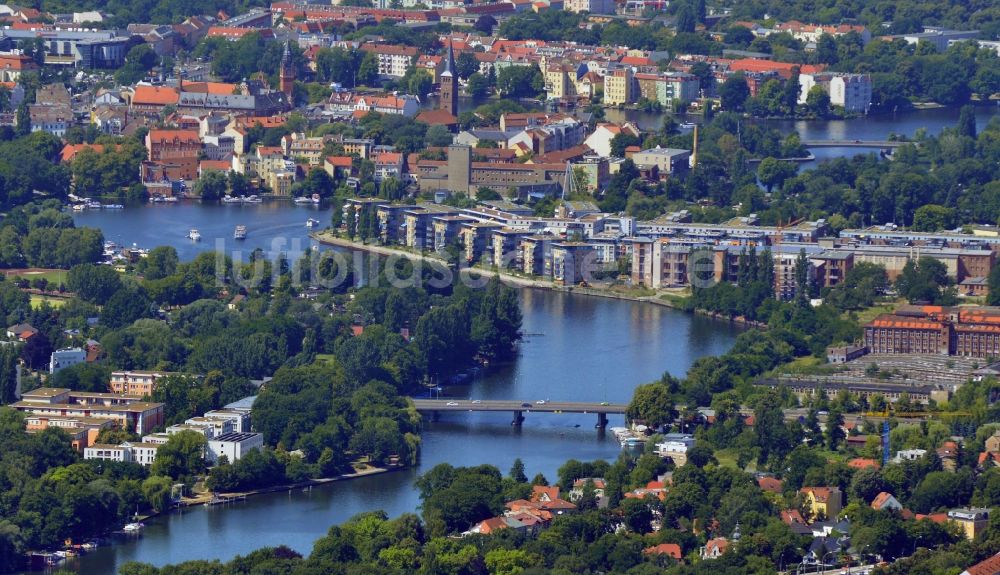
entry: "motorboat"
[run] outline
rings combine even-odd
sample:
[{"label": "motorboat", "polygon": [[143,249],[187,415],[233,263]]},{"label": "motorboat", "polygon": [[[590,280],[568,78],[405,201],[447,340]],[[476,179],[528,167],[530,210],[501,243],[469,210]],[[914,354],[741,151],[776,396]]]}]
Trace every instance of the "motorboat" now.
[{"label": "motorboat", "polygon": [[234,239],[238,240],[242,240],[246,239],[247,234],[247,230],[246,226],[242,225],[236,225],[234,233]]},{"label": "motorboat", "polygon": [[235,204],[242,203],[243,201],[242,197],[236,196],[230,196],[226,195],[221,199],[222,203],[229,204]]},{"label": "motorboat", "polygon": [[312,200],[308,197],[303,196],[297,197],[292,202],[298,205],[302,205],[311,204]]},{"label": "motorboat", "polygon": [[102,205],[103,209],[111,209],[115,210],[120,209],[124,209],[124,205],[120,204],[104,204],[106,205]]},{"label": "motorboat", "polygon": [[320,221],[312,218],[308,218],[306,222],[306,227],[311,228],[313,228],[319,225]]},{"label": "motorboat", "polygon": [[321,196],[317,193],[313,193],[310,199],[312,204],[316,204],[316,205],[320,204],[321,200]]},{"label": "motorboat", "polygon": [[127,533],[135,533],[139,532],[144,528],[144,524],[140,522],[134,522],[124,525],[123,531]]},{"label": "motorboat", "polygon": [[200,232],[196,229],[191,229],[188,234],[188,238],[194,241],[200,241],[201,237],[201,236]]},{"label": "motorboat", "polygon": [[258,196],[256,195],[251,195],[243,198],[243,202],[246,203],[262,203],[263,200]]}]

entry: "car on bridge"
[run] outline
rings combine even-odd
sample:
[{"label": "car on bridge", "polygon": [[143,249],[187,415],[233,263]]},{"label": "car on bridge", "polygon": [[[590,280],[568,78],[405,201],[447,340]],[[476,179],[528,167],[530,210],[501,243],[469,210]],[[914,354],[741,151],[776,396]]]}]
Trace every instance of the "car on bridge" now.
[{"label": "car on bridge", "polygon": [[452,401],[446,403],[446,406],[456,406],[460,405],[456,402]]}]

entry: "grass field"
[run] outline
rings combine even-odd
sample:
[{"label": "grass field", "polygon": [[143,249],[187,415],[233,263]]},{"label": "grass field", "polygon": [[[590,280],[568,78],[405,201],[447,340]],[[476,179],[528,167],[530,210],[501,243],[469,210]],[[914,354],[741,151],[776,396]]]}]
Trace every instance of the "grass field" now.
[{"label": "grass field", "polygon": [[43,302],[47,301],[50,306],[57,308],[65,305],[67,300],[64,298],[54,298],[37,295],[30,295],[30,303],[33,308],[37,308],[41,306]]},{"label": "grass field", "polygon": [[5,274],[7,279],[12,280],[19,278],[24,279],[29,281],[40,278],[44,278],[49,282],[57,285],[66,282],[67,270],[45,270],[43,271],[12,271]]}]

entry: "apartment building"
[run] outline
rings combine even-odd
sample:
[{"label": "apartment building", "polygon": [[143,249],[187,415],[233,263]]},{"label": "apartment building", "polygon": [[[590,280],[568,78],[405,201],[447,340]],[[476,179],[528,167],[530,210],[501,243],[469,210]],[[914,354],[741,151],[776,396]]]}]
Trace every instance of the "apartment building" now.
[{"label": "apartment building", "polygon": [[367,43],[361,46],[361,50],[374,53],[378,59],[378,72],[380,76],[396,78],[402,78],[411,64],[415,62],[419,52],[417,48],[410,46],[384,45]]},{"label": "apartment building", "polygon": [[148,131],[145,140],[149,161],[155,164],[162,164],[175,166],[180,179],[193,180],[197,178],[198,157],[202,149],[202,145],[198,132],[194,130],[156,129]]},{"label": "apartment building", "polygon": [[634,95],[633,87],[634,81],[633,74],[630,68],[619,68],[606,75],[604,81],[605,90],[604,95],[604,103],[608,105],[619,105],[633,102]]},{"label": "apartment building", "polygon": [[848,113],[867,113],[872,103],[872,83],[871,76],[866,74],[851,74],[828,72],[810,74],[799,74],[800,92],[798,98],[799,104],[805,104],[810,90],[815,86],[819,86],[829,94],[831,105],[842,107]]},{"label": "apartment building", "polygon": [[136,397],[107,393],[76,392],[65,388],[41,388],[22,394],[22,399],[10,406],[29,415],[43,416],[82,417],[114,420],[117,426],[133,430],[140,435],[162,425],[164,420],[164,407],[162,403],[156,403],[140,401]]},{"label": "apartment building", "polygon": [[109,389],[111,393],[137,397],[150,397],[156,389],[157,382],[165,377],[181,374],[173,372],[143,371],[139,369],[129,371],[118,371],[112,372],[109,384]]}]

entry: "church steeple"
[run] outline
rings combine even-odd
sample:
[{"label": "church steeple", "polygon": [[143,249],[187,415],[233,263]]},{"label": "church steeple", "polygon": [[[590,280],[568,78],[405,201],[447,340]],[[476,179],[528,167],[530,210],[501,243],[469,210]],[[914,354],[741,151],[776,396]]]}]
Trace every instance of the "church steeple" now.
[{"label": "church steeple", "polygon": [[441,87],[440,92],[440,109],[444,110],[456,117],[458,116],[458,77],[455,62],[452,42],[449,38],[447,58],[444,69],[441,75],[440,83]]},{"label": "church steeple", "polygon": [[286,41],[280,65],[279,74],[279,87],[280,91],[286,94],[291,99],[296,75],[291,55],[288,41]]}]

